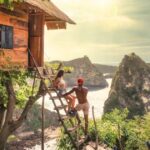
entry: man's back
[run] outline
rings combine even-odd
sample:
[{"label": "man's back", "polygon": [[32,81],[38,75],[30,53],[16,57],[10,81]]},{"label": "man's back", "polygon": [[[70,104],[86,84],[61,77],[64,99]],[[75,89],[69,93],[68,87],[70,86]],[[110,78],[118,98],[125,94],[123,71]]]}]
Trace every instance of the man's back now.
[{"label": "man's back", "polygon": [[88,89],[87,88],[82,86],[80,87],[81,86],[77,86],[73,88],[75,92],[79,103],[82,104],[87,102],[87,97]]}]

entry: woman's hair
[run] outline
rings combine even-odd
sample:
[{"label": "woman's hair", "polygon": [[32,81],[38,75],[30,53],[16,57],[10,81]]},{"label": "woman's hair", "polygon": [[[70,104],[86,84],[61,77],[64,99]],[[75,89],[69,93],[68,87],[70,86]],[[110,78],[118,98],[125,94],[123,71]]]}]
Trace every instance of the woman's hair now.
[{"label": "woman's hair", "polygon": [[64,70],[59,70],[57,74],[56,79],[63,76],[64,74]]}]

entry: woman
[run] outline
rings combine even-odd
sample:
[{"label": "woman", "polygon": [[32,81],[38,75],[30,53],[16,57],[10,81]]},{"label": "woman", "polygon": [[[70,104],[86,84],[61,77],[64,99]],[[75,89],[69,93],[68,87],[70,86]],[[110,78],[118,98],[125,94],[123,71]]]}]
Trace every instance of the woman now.
[{"label": "woman", "polygon": [[[54,87],[56,87],[58,91],[59,96],[62,96],[65,92],[66,94],[66,83],[64,79],[63,80],[64,71],[63,70],[59,70],[59,72],[58,72],[56,77],[54,81]],[[76,97],[70,94],[70,95],[65,96],[66,101],[67,99],[68,105],[68,111],[71,111],[69,110],[74,109],[75,105],[75,99]]]}]

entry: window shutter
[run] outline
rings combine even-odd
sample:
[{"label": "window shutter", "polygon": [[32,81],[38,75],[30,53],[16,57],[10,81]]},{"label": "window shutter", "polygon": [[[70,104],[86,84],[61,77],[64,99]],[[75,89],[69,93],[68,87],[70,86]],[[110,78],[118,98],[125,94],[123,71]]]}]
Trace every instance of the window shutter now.
[{"label": "window shutter", "polygon": [[5,48],[6,43],[5,42],[5,26],[2,26],[1,29],[1,48]]},{"label": "window shutter", "polygon": [[11,27],[6,26],[5,29],[5,48],[12,49],[13,47],[13,28]]},{"label": "window shutter", "polygon": [[13,27],[10,26],[0,25],[0,48],[8,49],[12,49],[13,47]]},{"label": "window shutter", "polygon": [[1,49],[1,44],[2,32],[1,25],[0,27],[0,47]]}]

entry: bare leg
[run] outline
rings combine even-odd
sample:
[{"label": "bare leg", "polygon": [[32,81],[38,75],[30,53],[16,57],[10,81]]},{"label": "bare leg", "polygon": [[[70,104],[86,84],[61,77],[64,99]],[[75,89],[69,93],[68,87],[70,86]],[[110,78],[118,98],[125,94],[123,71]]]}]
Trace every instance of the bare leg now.
[{"label": "bare leg", "polygon": [[[81,123],[80,118],[77,112],[76,114],[76,118],[78,122],[79,125]],[[75,110],[77,111],[76,108]]]},{"label": "bare leg", "polygon": [[74,109],[75,103],[75,98],[70,95],[68,95],[64,98],[66,98],[68,102],[68,111],[72,109]]},{"label": "bare leg", "polygon": [[71,101],[71,108],[74,109],[75,107],[75,101],[76,97],[71,95],[70,96],[72,100]]},{"label": "bare leg", "polygon": [[68,103],[68,111],[72,110],[71,109],[71,104],[72,98],[68,95],[65,97]]}]

